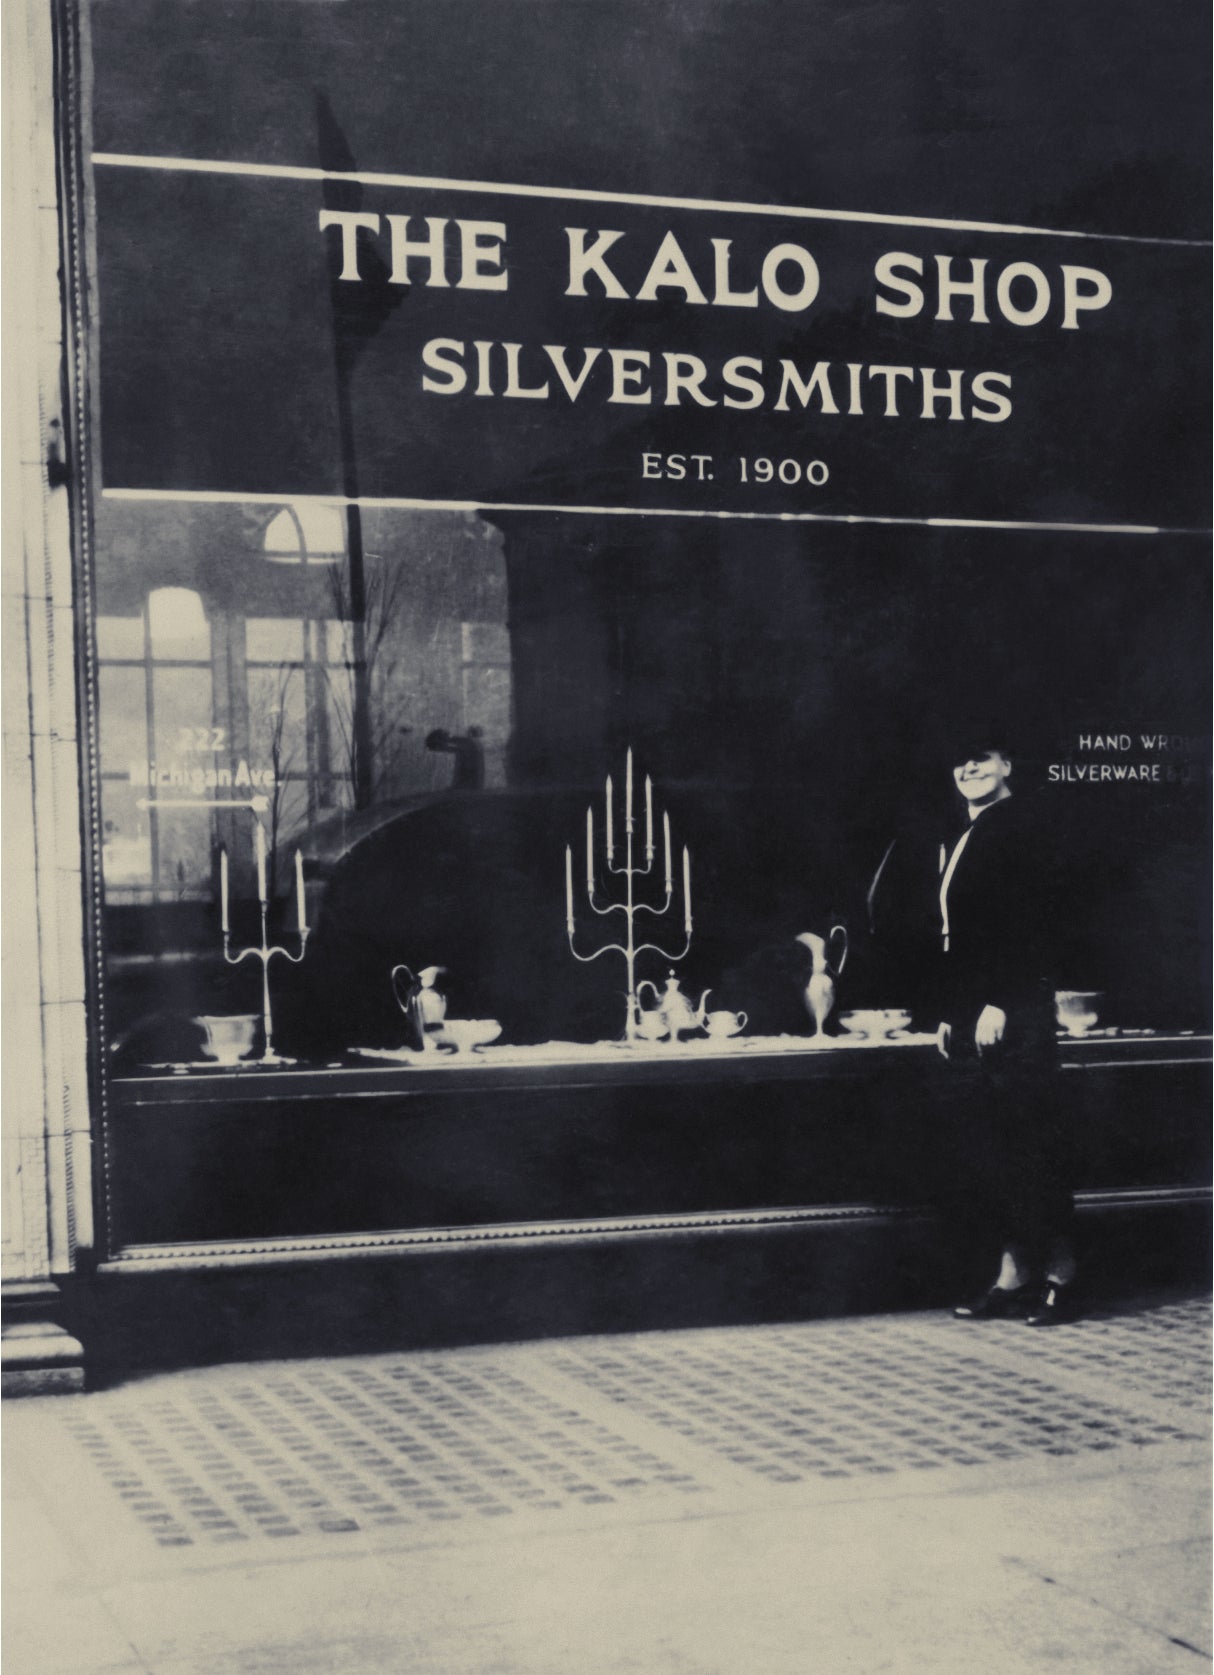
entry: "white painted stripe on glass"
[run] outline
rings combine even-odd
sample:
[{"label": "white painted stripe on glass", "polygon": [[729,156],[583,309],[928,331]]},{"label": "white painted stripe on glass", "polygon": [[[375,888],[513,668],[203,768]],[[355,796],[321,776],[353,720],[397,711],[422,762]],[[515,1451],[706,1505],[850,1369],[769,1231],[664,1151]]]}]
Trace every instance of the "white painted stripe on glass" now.
[{"label": "white painted stripe on glass", "polygon": [[467,512],[537,512],[605,516],[672,517],[698,519],[716,518],[749,521],[814,522],[907,526],[1142,535],[1208,535],[1210,530],[1127,524],[895,516],[623,506],[592,506],[557,503],[530,503],[388,497],[360,497],[356,499],[335,495],[198,490],[142,489],[111,487],[102,490],[104,498],[127,501],[165,501],[292,505],[312,504],[329,507],[356,505],[365,509],[444,510]]},{"label": "white painted stripe on glass", "polygon": [[512,196],[637,205],[663,208],[753,214],[802,219],[1039,236],[1200,249],[1210,248],[1210,241],[1046,228],[973,220],[939,218],[643,194],[452,179],[370,171],[328,171],[314,167],[97,152],[90,157],[94,166],[310,181],[354,181],[367,185],[490,193]]}]

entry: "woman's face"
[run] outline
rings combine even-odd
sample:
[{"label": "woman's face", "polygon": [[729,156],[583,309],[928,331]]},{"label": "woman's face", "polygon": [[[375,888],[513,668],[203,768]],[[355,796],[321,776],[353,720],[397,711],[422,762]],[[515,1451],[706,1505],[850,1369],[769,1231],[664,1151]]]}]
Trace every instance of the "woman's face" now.
[{"label": "woman's face", "polygon": [[954,767],[953,774],[957,789],[969,804],[985,805],[1008,794],[1007,780],[1011,772],[1011,762],[998,751],[991,750],[972,755]]}]

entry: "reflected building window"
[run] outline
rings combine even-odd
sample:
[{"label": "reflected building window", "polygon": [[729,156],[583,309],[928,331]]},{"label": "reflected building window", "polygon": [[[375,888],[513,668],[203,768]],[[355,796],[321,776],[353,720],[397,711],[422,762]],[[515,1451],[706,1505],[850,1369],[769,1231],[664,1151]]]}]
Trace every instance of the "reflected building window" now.
[{"label": "reflected building window", "polygon": [[101,772],[104,785],[103,870],[107,893],[124,900],[190,899],[210,891],[210,842],[208,824],[184,803],[206,791],[206,770],[226,743],[213,723],[211,626],[198,593],[179,586],[151,590],[138,617],[98,616],[97,637],[101,710]]},{"label": "reflected building window", "polygon": [[273,769],[274,791],[270,825],[274,841],[337,810],[352,806],[353,790],[351,725],[353,700],[349,624],[335,618],[250,618],[245,620],[245,659],[251,752]]},{"label": "reflected building window", "polygon": [[[234,899],[247,899],[254,887],[251,820],[243,805],[263,797],[271,883],[279,886],[280,855],[308,835],[307,853],[339,852],[355,808],[360,733],[370,766],[362,789],[371,806],[404,805],[458,788],[505,786],[513,706],[512,652],[502,540],[497,531],[468,516],[368,513],[360,587],[351,584],[344,506],[303,501],[247,510],[238,521],[226,508],[106,508],[98,529],[107,567],[97,624],[104,884],[112,908],[190,907],[190,913],[156,917],[166,947],[201,934],[197,909],[215,907],[219,846],[227,849]],[[468,760],[426,744],[440,735],[460,743]]]},{"label": "reflected building window", "polygon": [[338,507],[305,503],[287,505],[272,518],[265,530],[264,551],[269,562],[287,564],[335,564],[344,557],[346,550],[345,519]]}]

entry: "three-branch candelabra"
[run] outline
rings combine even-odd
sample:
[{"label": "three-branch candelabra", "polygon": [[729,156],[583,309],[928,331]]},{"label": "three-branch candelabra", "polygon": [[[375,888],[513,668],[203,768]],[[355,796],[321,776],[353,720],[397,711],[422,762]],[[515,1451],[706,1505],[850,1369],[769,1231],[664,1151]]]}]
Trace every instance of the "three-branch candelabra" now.
[{"label": "three-branch candelabra", "polygon": [[304,959],[309,928],[306,922],[306,906],[303,877],[302,856],[297,849],[295,856],[295,876],[299,945],[299,954],[291,954],[285,947],[268,944],[268,901],[266,875],[266,845],[264,829],[259,819],[255,819],[254,841],[260,916],[260,945],[251,945],[234,954],[230,950],[228,858],[226,849],[220,849],[221,921],[224,961],[236,966],[248,958],[259,958],[262,964],[262,1012],[264,1032],[263,1053],[253,1062],[275,1065],[291,1064],[296,1061],[276,1054],[273,1045],[273,1024],[268,976],[270,961],[278,955],[290,963],[299,965]]},{"label": "three-branch candelabra", "polygon": [[638,837],[633,809],[633,756],[631,748],[627,751],[623,819],[623,861],[616,860],[612,778],[608,775],[605,786],[604,876],[624,879],[624,900],[600,904],[596,899],[595,828],[593,807],[588,807],[586,817],[586,892],[588,905],[595,916],[624,915],[625,940],[608,944],[584,955],[574,945],[575,930],[572,846],[566,846],[566,921],[570,951],[579,962],[588,963],[610,953],[620,953],[625,959],[627,983],[625,1039],[631,1045],[639,1039],[635,965],[637,956],[650,950],[671,963],[683,959],[691,947],[692,925],[689,848],[683,846],[682,861],[685,943],[681,950],[669,951],[652,942],[636,942],[637,918],[642,913],[660,918],[670,910],[674,893],[669,812],[663,812],[664,894],[660,904],[636,900],[636,882],[653,874],[655,854],[652,780],[645,776],[645,816],[644,865],[634,865],[634,845]]}]

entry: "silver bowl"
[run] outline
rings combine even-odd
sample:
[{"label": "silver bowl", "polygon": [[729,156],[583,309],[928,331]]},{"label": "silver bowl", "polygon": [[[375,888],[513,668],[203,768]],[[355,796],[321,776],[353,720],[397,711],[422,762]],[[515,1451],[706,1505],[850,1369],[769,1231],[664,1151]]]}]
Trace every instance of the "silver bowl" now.
[{"label": "silver bowl", "polygon": [[502,1025],[497,1020],[464,1020],[447,1018],[444,1022],[441,1029],[434,1034],[439,1045],[446,1044],[453,1046],[458,1053],[469,1053],[496,1040],[502,1034]]},{"label": "silver bowl", "polygon": [[840,1014],[838,1021],[843,1030],[858,1039],[868,1039],[880,1036],[884,1028],[884,1012],[873,1010],[857,1010]]},{"label": "silver bowl", "polygon": [[1089,1033],[1097,1024],[1099,1017],[1099,1003],[1103,998],[1103,991],[1057,991],[1054,996],[1058,1026],[1072,1037],[1079,1038]]},{"label": "silver bowl", "polygon": [[911,1013],[902,1009],[868,1009],[848,1012],[840,1015],[839,1023],[846,1032],[858,1039],[878,1040],[884,1037],[891,1037],[906,1029],[911,1020]]},{"label": "silver bowl", "polygon": [[911,1013],[904,1009],[887,1009],[882,1013],[884,1031],[887,1036],[891,1037],[906,1030],[911,1022]]},{"label": "silver bowl", "polygon": [[205,1015],[194,1018],[193,1022],[205,1031],[205,1041],[202,1047],[203,1058],[210,1062],[228,1065],[240,1063],[254,1046],[257,1025],[261,1020],[259,1014],[221,1016]]}]

